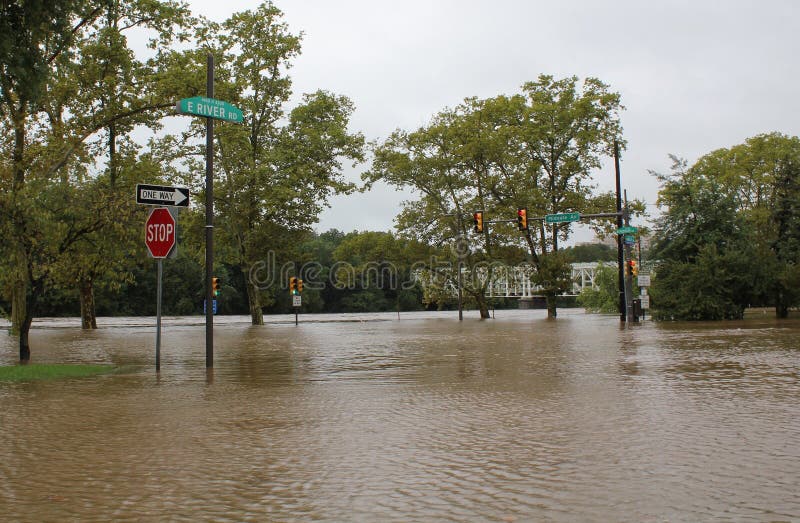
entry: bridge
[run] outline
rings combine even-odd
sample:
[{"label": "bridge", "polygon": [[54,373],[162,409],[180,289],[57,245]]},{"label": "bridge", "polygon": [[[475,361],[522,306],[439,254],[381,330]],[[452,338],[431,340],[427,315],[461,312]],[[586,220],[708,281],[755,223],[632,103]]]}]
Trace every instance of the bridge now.
[{"label": "bridge", "polygon": [[[532,283],[533,268],[527,265],[519,266],[495,268],[492,274],[492,278],[489,282],[486,293],[487,297],[511,297],[530,298],[541,295],[542,288]],[[589,263],[571,263],[571,277],[573,284],[571,291],[566,294],[576,295],[586,288],[598,288],[595,282],[596,273],[599,267],[604,266],[603,262],[593,262]],[[613,266],[608,262],[607,266]]]},{"label": "bridge", "polygon": [[[500,264],[491,267],[491,278],[488,282],[486,289],[486,296],[496,298],[531,298],[542,295],[542,289],[533,283],[533,277],[534,269],[531,265],[525,264],[515,266],[499,265]],[[616,268],[616,262],[593,262],[591,263],[571,263],[571,277],[573,284],[571,291],[566,295],[576,295],[586,288],[597,288],[595,281],[596,274],[599,268],[604,265]],[[475,276],[483,282],[489,273],[488,268],[482,267],[476,269]],[[457,294],[456,282],[449,280],[446,285],[447,293]],[[469,269],[463,268],[462,277],[466,279],[473,277]],[[425,285],[426,278],[418,273],[417,278]]]}]

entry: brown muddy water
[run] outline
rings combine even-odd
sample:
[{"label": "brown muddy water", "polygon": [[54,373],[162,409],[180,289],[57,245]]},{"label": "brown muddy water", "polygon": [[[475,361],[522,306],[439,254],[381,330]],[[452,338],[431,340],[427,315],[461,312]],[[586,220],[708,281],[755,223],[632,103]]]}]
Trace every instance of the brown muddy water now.
[{"label": "brown muddy water", "polygon": [[[693,521],[799,521],[800,510],[800,322],[760,318],[716,324],[653,324],[621,328],[617,318],[562,310],[557,321],[547,321],[543,311],[498,311],[496,320],[478,321],[471,312],[461,324],[452,313],[305,316],[297,328],[289,316],[269,318],[266,327],[251,327],[242,316],[217,318],[214,374],[205,373],[203,318],[170,318],[164,324],[161,375],[154,372],[154,322],[151,318],[101,319],[98,332],[81,332],[77,319],[36,321],[31,337],[34,362],[110,363],[135,366],[133,373],[48,382],[0,383],[0,520],[7,521]],[[0,364],[15,363],[15,338],[1,334]]]}]

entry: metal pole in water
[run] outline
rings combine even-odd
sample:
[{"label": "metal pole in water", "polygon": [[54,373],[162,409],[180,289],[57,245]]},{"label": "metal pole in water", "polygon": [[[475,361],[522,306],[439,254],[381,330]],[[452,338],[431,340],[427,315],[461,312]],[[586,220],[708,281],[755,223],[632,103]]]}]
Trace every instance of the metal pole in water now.
[{"label": "metal pole in water", "polygon": [[[210,116],[206,118],[206,174],[205,211],[206,223],[205,227],[206,253],[206,327],[206,368],[213,368],[213,292],[212,285],[214,256],[213,255],[213,120]],[[214,98],[214,62],[213,55],[209,53],[207,57],[207,98]]]},{"label": "metal pole in water", "polygon": [[[617,234],[617,241],[618,280],[619,295],[618,296],[618,305],[621,322],[625,322],[627,309],[624,287],[624,271],[623,267],[624,263],[623,242],[622,235]],[[621,180],[619,158],[619,145],[615,139],[614,146],[615,180],[616,184],[616,198],[617,224],[618,229],[623,226],[621,184]]]},{"label": "metal pole in water", "polygon": [[160,372],[160,356],[161,334],[162,294],[163,263],[163,258],[157,258],[157,313],[156,346],[156,371]]}]

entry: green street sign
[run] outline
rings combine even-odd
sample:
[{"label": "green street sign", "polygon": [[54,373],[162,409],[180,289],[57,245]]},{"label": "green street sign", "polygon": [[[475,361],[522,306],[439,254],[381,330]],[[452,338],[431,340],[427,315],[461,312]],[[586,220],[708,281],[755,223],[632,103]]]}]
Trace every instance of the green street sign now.
[{"label": "green street sign", "polygon": [[203,97],[198,96],[179,100],[176,104],[176,109],[178,113],[206,117],[240,124],[243,120],[243,114],[240,109],[227,102],[211,98]]},{"label": "green street sign", "polygon": [[558,223],[571,222],[580,221],[580,213],[573,213],[549,214],[545,216],[545,222],[549,224]]},{"label": "green street sign", "polygon": [[616,230],[616,234],[634,234],[638,232],[638,228],[631,226],[624,226]]}]

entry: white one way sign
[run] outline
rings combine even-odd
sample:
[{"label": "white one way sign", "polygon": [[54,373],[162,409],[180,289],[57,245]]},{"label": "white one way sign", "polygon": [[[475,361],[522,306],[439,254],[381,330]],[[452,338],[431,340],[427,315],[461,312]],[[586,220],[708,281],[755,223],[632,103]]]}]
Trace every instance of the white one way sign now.
[{"label": "white one way sign", "polygon": [[189,188],[141,184],[137,184],[136,191],[136,202],[139,204],[165,206],[171,206],[188,207],[189,203]]}]

